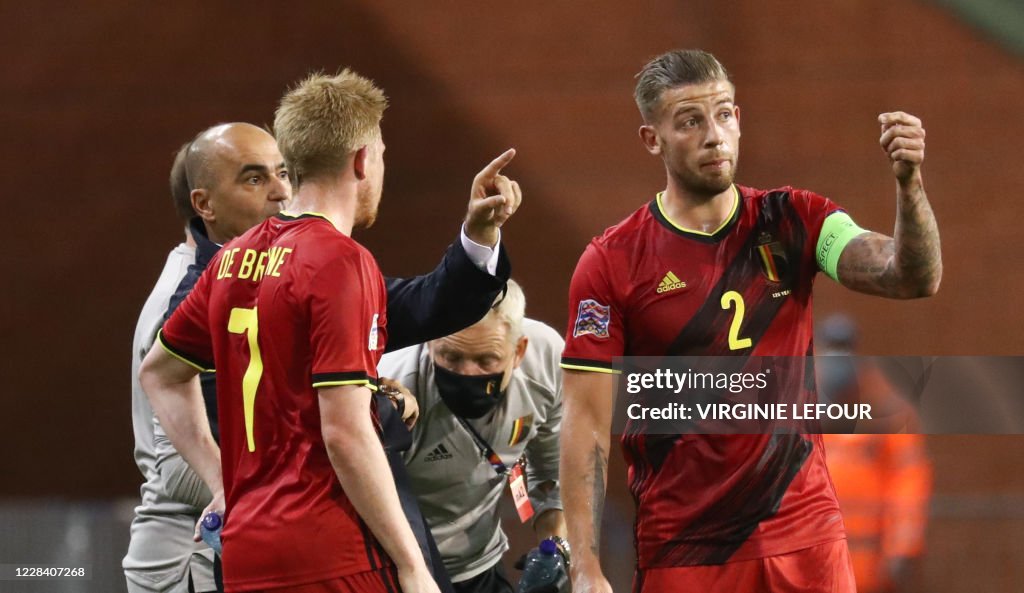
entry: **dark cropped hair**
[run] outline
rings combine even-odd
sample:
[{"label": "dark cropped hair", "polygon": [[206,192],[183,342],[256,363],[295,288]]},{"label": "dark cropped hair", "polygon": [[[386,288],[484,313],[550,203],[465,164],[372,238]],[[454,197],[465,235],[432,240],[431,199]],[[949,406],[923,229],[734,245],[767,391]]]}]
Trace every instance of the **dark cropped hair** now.
[{"label": "dark cropped hair", "polygon": [[190,194],[192,189],[188,176],[186,162],[192,141],[184,143],[176,154],[170,173],[170,193],[177,216],[186,223],[196,214],[192,206]]}]

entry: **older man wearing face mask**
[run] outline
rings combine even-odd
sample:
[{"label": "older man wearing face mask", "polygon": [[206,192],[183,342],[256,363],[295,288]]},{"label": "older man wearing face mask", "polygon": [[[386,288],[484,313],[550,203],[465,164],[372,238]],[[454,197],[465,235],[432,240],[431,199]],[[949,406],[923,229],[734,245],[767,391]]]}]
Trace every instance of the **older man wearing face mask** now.
[{"label": "older man wearing face mask", "polygon": [[518,284],[509,279],[506,292],[483,319],[471,327],[441,339],[384,355],[378,367],[381,376],[393,377],[416,395],[421,415],[413,430],[411,446],[403,455],[413,486],[457,593],[513,591],[500,563],[501,556],[508,548],[507,538],[501,529],[498,504],[505,490],[526,492],[514,498],[521,520],[531,522],[538,539],[553,538],[567,560],[569,554],[558,484],[559,431],[562,417],[561,378],[558,362],[563,342],[557,331],[540,322],[524,318],[525,298]]}]

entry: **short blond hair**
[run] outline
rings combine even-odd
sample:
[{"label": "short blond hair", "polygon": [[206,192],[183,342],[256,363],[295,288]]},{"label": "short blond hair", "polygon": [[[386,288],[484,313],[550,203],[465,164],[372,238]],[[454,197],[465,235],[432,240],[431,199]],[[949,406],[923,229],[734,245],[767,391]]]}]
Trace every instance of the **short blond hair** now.
[{"label": "short blond hair", "polygon": [[387,106],[387,99],[382,90],[372,82],[347,68],[333,76],[317,73],[312,74],[288,91],[283,97],[275,113],[274,130],[278,145],[296,186],[306,179],[336,172],[341,169],[349,155],[363,145],[379,136],[381,119]]},{"label": "short blond hair", "polygon": [[524,292],[518,283],[510,278],[506,283],[506,290],[497,296],[491,309],[488,313],[488,317],[492,317],[506,324],[508,331],[509,340],[514,342],[523,335],[522,323],[525,316],[526,300]]}]

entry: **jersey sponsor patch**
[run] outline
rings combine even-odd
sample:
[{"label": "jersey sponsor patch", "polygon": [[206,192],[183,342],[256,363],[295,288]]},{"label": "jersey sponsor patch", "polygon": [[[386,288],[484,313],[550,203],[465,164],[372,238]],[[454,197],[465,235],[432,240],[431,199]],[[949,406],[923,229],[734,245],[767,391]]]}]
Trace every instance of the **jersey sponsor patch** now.
[{"label": "jersey sponsor patch", "polygon": [[659,284],[656,290],[657,294],[662,294],[674,290],[685,288],[687,286],[686,282],[680,280],[672,271],[668,271]]},{"label": "jersey sponsor patch", "polygon": [[574,326],[573,337],[578,337],[589,334],[599,338],[606,338],[609,336],[610,314],[610,306],[603,305],[592,299],[581,300],[579,307],[576,322]]}]

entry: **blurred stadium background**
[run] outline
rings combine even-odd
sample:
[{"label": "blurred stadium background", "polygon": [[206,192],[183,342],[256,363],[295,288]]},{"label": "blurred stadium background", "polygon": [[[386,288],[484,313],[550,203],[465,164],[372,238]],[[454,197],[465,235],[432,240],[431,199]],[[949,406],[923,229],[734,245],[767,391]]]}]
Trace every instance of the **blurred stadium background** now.
[{"label": "blurred stadium background", "polygon": [[[3,3],[5,74],[0,80],[2,159],[10,175],[4,266],[13,268],[0,295],[4,367],[0,404],[0,564],[39,563],[92,566],[92,581],[38,583],[39,591],[122,591],[121,561],[140,479],[131,457],[129,349],[135,319],[168,251],[182,237],[165,188],[173,151],[202,127],[228,120],[268,124],[283,89],[312,70],[350,66],[380,82],[393,102],[384,120],[388,173],[379,223],[358,235],[391,276],[428,271],[457,232],[473,173],[509,145],[520,151],[509,173],[521,182],[526,200],[504,235],[528,298],[528,314],[563,330],[566,321],[565,296],[575,261],[589,239],[639,206],[663,186],[661,164],[644,153],[635,135],[639,117],[632,102],[633,75],[647,59],[672,47],[701,47],[714,52],[734,75],[744,132],[738,182],[763,188],[786,184],[813,189],[842,203],[864,227],[890,232],[894,215],[894,184],[878,143],[877,113],[900,108],[922,117],[929,134],[925,179],[942,231],[946,273],[940,295],[925,302],[893,302],[858,296],[823,280],[817,285],[816,312],[848,311],[861,325],[864,354],[1019,355],[1024,351],[1020,297],[1024,292],[1024,242],[1018,228],[1024,133],[1024,5],[1010,0],[683,1],[559,3],[380,2],[178,3],[173,7],[98,0],[74,8],[64,3]],[[931,436],[927,442],[936,473],[926,551],[913,591],[1020,591],[1024,579],[1024,436]],[[631,573],[630,505],[618,456],[604,546],[618,590],[625,590]],[[520,528],[512,528],[516,557],[528,545]],[[0,591],[28,590],[29,585],[0,581]]]}]

